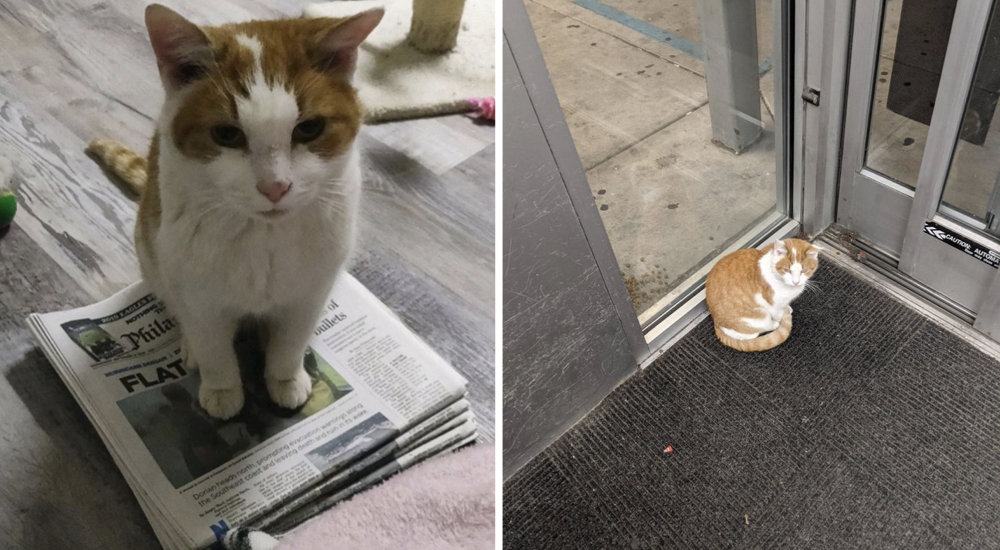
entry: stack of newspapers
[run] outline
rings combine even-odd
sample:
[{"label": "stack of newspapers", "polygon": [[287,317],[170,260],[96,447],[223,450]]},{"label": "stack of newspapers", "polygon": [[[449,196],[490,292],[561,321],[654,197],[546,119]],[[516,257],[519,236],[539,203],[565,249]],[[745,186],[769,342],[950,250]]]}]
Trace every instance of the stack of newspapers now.
[{"label": "stack of newspapers", "polygon": [[183,363],[177,323],[142,281],[99,303],[78,309],[29,316],[28,322],[49,360],[97,430],[166,549],[208,548],[230,528],[248,526],[278,535],[351,496],[428,457],[464,446],[476,440],[476,425],[466,399],[466,381],[412,332],[356,279],[345,273],[338,278],[303,359],[314,386],[309,400],[299,410],[286,410],[270,402],[263,380],[263,358],[254,336],[239,337],[234,344],[243,374],[246,403],[239,416],[223,421],[210,417],[198,404],[199,376]]}]

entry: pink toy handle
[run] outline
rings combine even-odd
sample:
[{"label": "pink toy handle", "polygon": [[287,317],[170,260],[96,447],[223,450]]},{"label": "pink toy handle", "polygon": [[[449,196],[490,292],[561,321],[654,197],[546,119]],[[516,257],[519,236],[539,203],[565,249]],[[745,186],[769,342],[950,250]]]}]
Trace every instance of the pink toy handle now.
[{"label": "pink toy handle", "polygon": [[495,98],[477,98],[475,99],[470,99],[469,102],[478,117],[486,120],[495,121]]}]

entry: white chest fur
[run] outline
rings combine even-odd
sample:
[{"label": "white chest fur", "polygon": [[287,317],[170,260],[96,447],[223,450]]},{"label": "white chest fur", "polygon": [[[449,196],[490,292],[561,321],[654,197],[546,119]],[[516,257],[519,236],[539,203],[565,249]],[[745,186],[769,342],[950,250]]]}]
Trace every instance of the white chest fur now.
[{"label": "white chest fur", "polygon": [[161,175],[161,223],[154,242],[156,265],[150,277],[157,292],[181,301],[229,311],[236,315],[265,313],[285,305],[317,303],[323,300],[339,270],[349,256],[354,239],[361,175],[356,152],[347,155],[341,171],[339,198],[335,205],[322,201],[314,201],[275,221],[249,218],[201,198],[189,183],[193,178],[180,163],[168,164],[178,153],[168,144],[163,153],[166,158]]},{"label": "white chest fur", "polygon": [[761,304],[772,318],[776,320],[780,320],[783,314],[785,307],[791,304],[804,290],[804,285],[790,285],[781,280],[774,269],[774,259],[770,253],[760,258],[758,264],[760,267],[761,273],[765,281],[771,288],[773,292],[773,297],[770,305],[765,302]]},{"label": "white chest fur", "polygon": [[200,220],[183,218],[163,224],[156,243],[159,275],[171,292],[218,307],[252,313],[268,311],[279,305],[323,298],[315,293],[327,291],[340,266],[348,256],[353,235],[353,220],[328,218],[328,214],[311,207],[292,218],[276,224],[253,220],[238,223],[226,218]]}]

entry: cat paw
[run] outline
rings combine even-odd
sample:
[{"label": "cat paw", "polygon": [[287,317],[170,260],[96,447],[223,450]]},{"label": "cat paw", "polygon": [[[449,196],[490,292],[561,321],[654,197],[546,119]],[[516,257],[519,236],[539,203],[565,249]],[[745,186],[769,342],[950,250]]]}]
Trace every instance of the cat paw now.
[{"label": "cat paw", "polygon": [[303,405],[309,398],[312,388],[312,381],[304,369],[300,368],[291,379],[286,379],[266,378],[267,389],[272,401],[282,407],[290,409],[295,409]]},{"label": "cat paw", "polygon": [[202,407],[212,417],[224,420],[231,418],[239,413],[244,405],[244,395],[242,387],[218,389],[212,389],[202,386],[199,391],[199,402]]}]

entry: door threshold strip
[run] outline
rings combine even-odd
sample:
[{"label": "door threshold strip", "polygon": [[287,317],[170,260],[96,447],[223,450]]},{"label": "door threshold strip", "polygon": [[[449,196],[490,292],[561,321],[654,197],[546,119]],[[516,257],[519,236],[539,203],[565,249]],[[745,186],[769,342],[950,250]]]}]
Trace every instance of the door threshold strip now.
[{"label": "door threshold strip", "polygon": [[958,314],[944,304],[950,301],[929,290],[918,289],[917,285],[905,285],[894,279],[909,277],[897,271],[891,277],[870,265],[855,259],[856,251],[851,249],[840,240],[825,232],[815,239],[816,243],[825,248],[822,259],[833,262],[874,285],[931,321],[952,333],[984,353],[994,357],[1000,357],[1000,343],[994,341],[971,326],[971,321],[966,315]]}]

